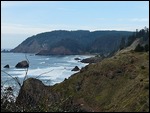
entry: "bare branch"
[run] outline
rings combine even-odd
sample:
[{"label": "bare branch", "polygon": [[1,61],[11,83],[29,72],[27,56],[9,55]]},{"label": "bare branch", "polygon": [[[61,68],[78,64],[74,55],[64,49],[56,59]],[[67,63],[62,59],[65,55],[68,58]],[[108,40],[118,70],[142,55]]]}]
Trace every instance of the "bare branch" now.
[{"label": "bare branch", "polygon": [[53,71],[55,69],[53,69],[47,72],[45,72],[41,74],[36,77],[37,78],[44,74],[46,74]]},{"label": "bare branch", "polygon": [[15,80],[15,77],[14,77],[3,70],[1,70],[1,71],[9,76]]},{"label": "bare branch", "polygon": [[9,81],[14,80],[12,79],[8,79],[10,80],[3,81],[2,84],[4,87],[4,84],[8,82]]},{"label": "bare branch", "polygon": [[17,82],[20,87],[21,87],[21,84],[18,78],[16,77],[14,77],[3,70],[1,70],[1,71],[9,76]]},{"label": "bare branch", "polygon": [[27,77],[28,69],[29,68],[27,68],[24,79],[23,78],[23,83]]},{"label": "bare branch", "polygon": [[[28,70],[28,66],[27,68],[24,79],[23,78],[23,83],[27,77]],[[28,63],[29,66],[29,61],[25,53],[25,57]]]},{"label": "bare branch", "polygon": [[29,65],[29,63],[30,63],[28,59],[26,54],[25,53],[25,57]]}]

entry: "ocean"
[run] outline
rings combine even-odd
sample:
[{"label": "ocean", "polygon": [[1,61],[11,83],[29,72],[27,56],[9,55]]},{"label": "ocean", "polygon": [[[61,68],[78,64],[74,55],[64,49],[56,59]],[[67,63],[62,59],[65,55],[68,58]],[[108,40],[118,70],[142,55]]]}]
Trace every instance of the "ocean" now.
[{"label": "ocean", "polygon": [[[23,60],[26,60],[26,56],[29,61],[29,66],[27,74],[27,78],[33,77],[31,78],[37,78],[42,81],[45,85],[47,85],[51,86],[57,83],[64,81],[64,79],[69,77],[73,74],[79,72],[77,71],[70,71],[76,66],[78,66],[80,69],[89,64],[82,63],[79,61],[74,59],[76,58],[78,58],[82,59],[91,57],[91,55],[58,55],[44,56],[40,56],[32,54],[16,53],[1,53],[1,87],[6,87],[11,86],[17,93],[19,90],[19,86],[15,80],[11,78],[17,78],[22,85],[23,81],[23,80],[25,76],[26,72],[27,69],[21,69],[15,68],[15,65],[19,62]],[[6,65],[9,64],[10,68],[4,68],[5,64]],[[12,77],[8,76],[11,75]]]}]

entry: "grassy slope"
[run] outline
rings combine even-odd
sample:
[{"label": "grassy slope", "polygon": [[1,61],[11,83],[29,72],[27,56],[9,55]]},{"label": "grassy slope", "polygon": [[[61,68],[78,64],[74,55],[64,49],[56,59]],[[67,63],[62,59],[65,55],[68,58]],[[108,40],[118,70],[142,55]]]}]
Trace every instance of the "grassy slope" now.
[{"label": "grassy slope", "polygon": [[73,97],[73,103],[80,104],[84,110],[89,111],[149,111],[149,53],[141,52],[125,52],[127,53],[122,53],[115,56],[111,58],[105,59],[101,62],[87,66],[84,68],[78,73],[74,75],[73,75],[68,79],[63,82],[52,87],[52,90],[55,91],[60,94],[63,99],[65,99],[70,96]]}]

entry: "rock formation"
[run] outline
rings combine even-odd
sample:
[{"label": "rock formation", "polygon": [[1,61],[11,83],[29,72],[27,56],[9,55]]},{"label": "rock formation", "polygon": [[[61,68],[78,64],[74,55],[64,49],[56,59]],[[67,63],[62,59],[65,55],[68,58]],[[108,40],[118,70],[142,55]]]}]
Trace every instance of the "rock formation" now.
[{"label": "rock formation", "polygon": [[3,67],[5,68],[9,68],[9,65],[8,64]]},{"label": "rock formation", "polygon": [[25,60],[20,62],[14,67],[19,68],[28,68],[29,67],[29,63]]},{"label": "rock formation", "polygon": [[72,70],[72,71],[76,71],[80,70],[78,66],[75,66]]}]

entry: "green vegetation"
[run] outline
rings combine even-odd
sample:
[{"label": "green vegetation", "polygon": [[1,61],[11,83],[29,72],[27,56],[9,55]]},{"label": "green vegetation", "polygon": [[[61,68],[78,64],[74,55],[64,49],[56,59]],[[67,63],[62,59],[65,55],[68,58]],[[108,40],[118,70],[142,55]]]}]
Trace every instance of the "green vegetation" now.
[{"label": "green vegetation", "polygon": [[120,44],[120,48],[119,46],[120,50],[124,48],[126,45],[125,46],[126,42],[125,44],[125,38],[122,38]]},{"label": "green vegetation", "polygon": [[149,51],[149,45],[147,43],[144,47],[144,49],[146,52]]},{"label": "green vegetation", "polygon": [[140,46],[142,45],[138,44],[135,49],[134,51],[139,52],[145,52],[143,51],[148,52],[149,50],[149,44],[145,44],[145,46]]},{"label": "green vegetation", "polygon": [[[120,52],[112,57],[103,59],[102,61],[94,64],[90,64],[83,68],[79,72],[64,80],[62,83],[56,84],[53,86],[45,86],[41,81],[36,79],[30,78],[25,81],[24,82],[16,101],[10,108],[14,108],[12,111],[39,111],[48,112],[46,111],[53,112],[88,112],[92,111],[105,112],[149,112],[149,54],[148,49],[150,43],[146,44],[149,39],[148,37],[149,33],[148,29],[145,28],[145,30],[141,30],[134,35],[136,37],[142,37],[139,43],[135,50]],[[2,97],[1,99],[1,105],[2,111],[11,111],[6,105],[11,105],[10,103],[2,104]],[[139,49],[143,44],[146,46],[142,46],[143,50]]]},{"label": "green vegetation", "polygon": [[98,63],[89,65],[81,69],[79,73],[73,75],[68,79],[64,80],[62,83],[49,87],[42,85],[42,82],[32,79],[27,79],[24,83],[16,102],[20,102],[23,104],[17,104],[21,109],[24,105],[24,111],[44,111],[44,112],[48,111],[55,112],[57,111],[62,112],[66,111],[67,112],[71,111],[75,112],[82,111],[101,111],[128,112],[126,111],[133,112],[140,112],[144,111],[149,112],[149,54],[146,52],[138,52],[130,51],[125,53],[121,53],[110,58],[107,58]]},{"label": "green vegetation", "polygon": [[[10,51],[14,52],[31,53],[38,53],[43,55],[58,54],[77,54],[96,53],[107,54],[115,50],[115,51],[118,50],[121,38],[124,37],[126,38],[134,32],[120,31],[96,31],[92,32],[85,30],[70,31],[60,30],[56,30],[58,31],[54,31],[42,33],[32,36],[28,38],[15,48],[12,50]],[[63,53],[61,52],[64,51]]]},{"label": "green vegetation", "polygon": [[144,51],[144,47],[142,45],[141,47],[139,43],[135,49],[136,52],[140,52]]},{"label": "green vegetation", "polygon": [[128,37],[128,41],[127,46],[130,46],[136,38],[140,38],[142,41],[143,42],[148,42],[148,43],[147,47],[149,44],[149,28],[148,28],[144,27],[146,28],[140,30],[139,32],[137,29],[135,33],[132,33],[134,34]]},{"label": "green vegetation", "polygon": [[[70,94],[74,95],[75,100],[81,104],[85,104],[85,109],[90,107],[92,110],[97,111],[147,111],[149,110],[148,105],[149,107],[148,99],[149,101],[149,91],[146,87],[149,82],[148,78],[149,76],[149,71],[148,60],[143,57],[148,57],[148,54],[144,53],[139,54],[137,53],[130,53],[130,52],[125,54],[121,54],[118,56],[116,56],[116,59],[110,58],[112,59],[106,59],[101,62],[97,64],[89,65],[87,69],[81,73],[79,73],[75,75],[63,83],[54,88],[56,88],[58,92],[66,89],[64,88],[68,86],[68,84],[70,89],[66,90],[64,94],[72,95]],[[78,91],[75,90],[78,82],[79,84],[80,82],[80,90]],[[142,63],[143,64],[145,68],[144,70],[139,67]],[[132,59],[132,62],[134,61],[134,63],[133,63],[128,59]],[[80,102],[80,98],[81,99],[83,103],[81,103]],[[143,81],[140,80],[142,79]]]}]

